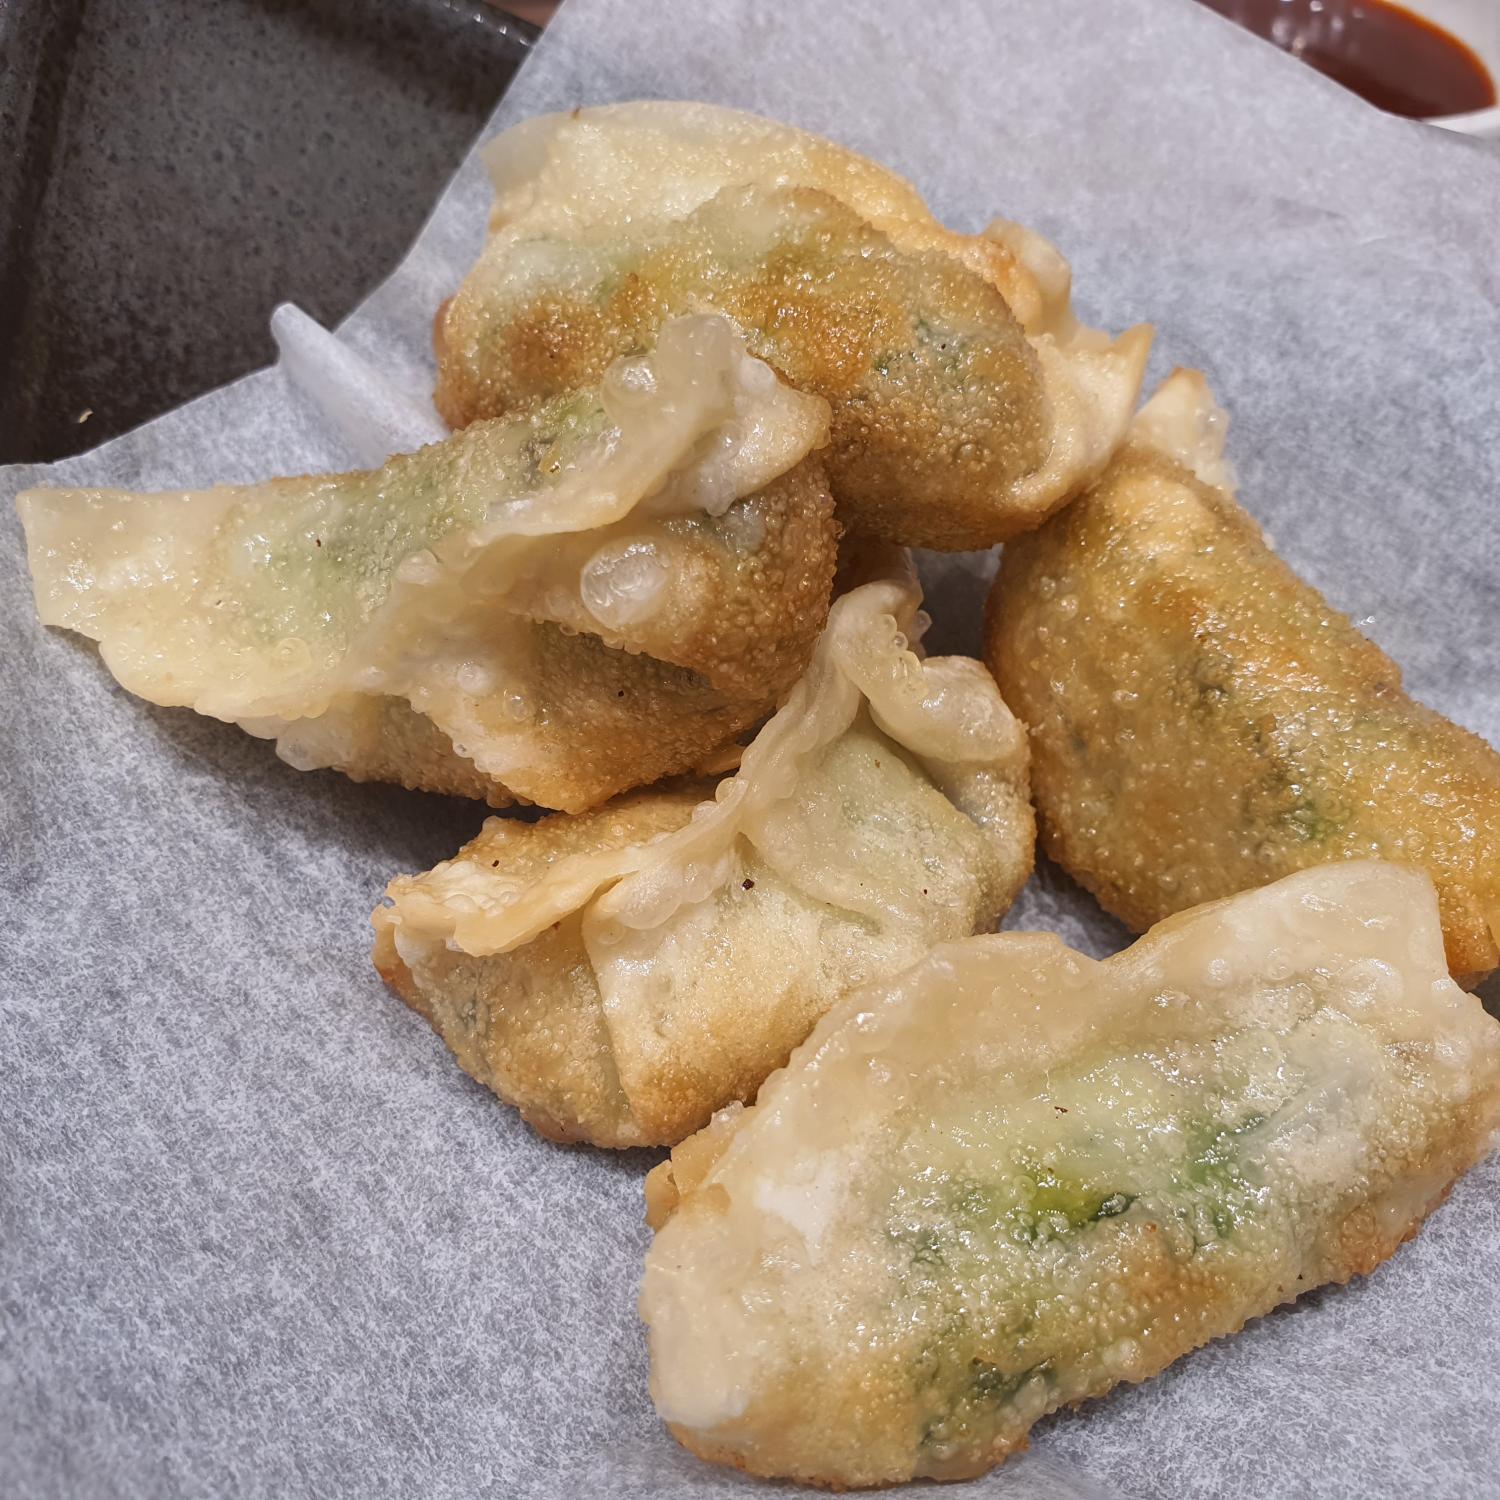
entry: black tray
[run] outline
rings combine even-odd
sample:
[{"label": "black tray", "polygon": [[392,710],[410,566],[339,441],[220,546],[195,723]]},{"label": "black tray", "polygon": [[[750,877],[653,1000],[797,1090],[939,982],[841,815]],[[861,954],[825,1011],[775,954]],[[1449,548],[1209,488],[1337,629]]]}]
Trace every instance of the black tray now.
[{"label": "black tray", "polygon": [[327,326],[339,320],[394,267],[472,138],[524,58],[537,30],[474,0],[0,0],[0,462],[56,459],[87,448],[268,361],[275,354],[266,325],[274,305],[292,299]]}]

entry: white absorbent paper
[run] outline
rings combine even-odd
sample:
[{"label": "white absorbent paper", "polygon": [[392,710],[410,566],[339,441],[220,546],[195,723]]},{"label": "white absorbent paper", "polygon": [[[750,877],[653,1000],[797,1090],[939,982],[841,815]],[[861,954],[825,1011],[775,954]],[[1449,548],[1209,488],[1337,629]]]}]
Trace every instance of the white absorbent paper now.
[{"label": "white absorbent paper", "polygon": [[[483,820],[481,806],[293,771],[239,730],[128,697],[85,643],[36,625],[11,494],[36,482],[180,488],[366,463],[433,434],[431,320],[481,246],[489,189],[471,156],[401,269],[331,338],[291,309],[277,320],[284,361],[66,464],[5,471],[0,607],[5,938],[0,978],[0,1494],[18,1497],[524,1497],[528,1500],[733,1497],[789,1493],[704,1466],[677,1449],[652,1415],[635,1291],[645,1244],[640,1181],[654,1158],[550,1146],[457,1069],[434,1034],[381,986],[370,966],[368,916],[389,876],[447,857]],[[1185,0],[862,0],[858,5],[707,0],[569,0],[488,129],[543,111],[641,97],[697,98],[759,110],[832,136],[912,177],[944,220],[971,232],[1000,212],[1051,235],[1073,260],[1080,313],[1107,328],[1156,322],[1155,379],[1176,363],[1203,367],[1227,408],[1244,499],[1289,559],[1403,664],[1414,694],[1500,741],[1500,153],[1375,111]],[[1091,1497],[1486,1497],[1500,1487],[1500,1166],[1493,1160],[1461,1183],[1419,1238],[1365,1282],[1316,1293],[1136,1387],[1039,1425],[1032,1453],[956,1493],[1033,1500]],[[1119,945],[1122,932],[1055,871],[1042,873],[1005,925],[1050,927],[1097,953]],[[973,648],[990,558],[925,559],[938,649]]]}]

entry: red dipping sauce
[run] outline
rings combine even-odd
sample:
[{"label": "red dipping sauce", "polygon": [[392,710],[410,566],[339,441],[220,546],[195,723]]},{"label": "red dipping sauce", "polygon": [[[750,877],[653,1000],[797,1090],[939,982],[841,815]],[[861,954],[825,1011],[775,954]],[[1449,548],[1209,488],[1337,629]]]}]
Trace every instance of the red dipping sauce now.
[{"label": "red dipping sauce", "polygon": [[1497,103],[1496,85],[1484,64],[1466,44],[1441,27],[1385,0],[1200,0],[1215,11],[1263,37],[1388,112],[1414,118],[1433,118],[1490,108]]}]

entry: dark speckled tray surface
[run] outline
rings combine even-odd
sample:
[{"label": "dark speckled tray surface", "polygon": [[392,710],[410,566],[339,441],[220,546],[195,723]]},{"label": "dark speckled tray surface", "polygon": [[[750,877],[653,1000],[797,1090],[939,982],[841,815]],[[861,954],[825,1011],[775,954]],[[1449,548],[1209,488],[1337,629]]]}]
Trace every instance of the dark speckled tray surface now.
[{"label": "dark speckled tray surface", "polygon": [[534,39],[535,29],[475,0],[0,0],[0,462],[58,459],[87,448],[263,364],[274,355],[267,322],[275,304],[291,299],[326,325],[333,325],[394,267]]}]

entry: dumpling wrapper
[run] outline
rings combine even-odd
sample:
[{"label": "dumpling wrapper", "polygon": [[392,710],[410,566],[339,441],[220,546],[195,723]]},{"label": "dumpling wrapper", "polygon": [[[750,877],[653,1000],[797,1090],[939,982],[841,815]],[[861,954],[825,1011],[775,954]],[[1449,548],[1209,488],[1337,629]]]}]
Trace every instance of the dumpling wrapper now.
[{"label": "dumpling wrapper", "polygon": [[1035,830],[1028,796],[1025,738],[981,664],[963,657],[920,659],[909,646],[920,630],[918,585],[906,567],[838,597],[804,678],[744,752],[738,772],[719,784],[642,792],[580,817],[557,816],[529,825],[497,817],[456,857],[424,875],[394,880],[375,916],[377,969],[438,1030],[466,1070],[512,1104],[543,1134],[613,1147],[673,1143],[705,1123],[720,1105],[750,1097],[832,1003],[853,986],[897,972],[936,942],[992,926],[1030,873]]},{"label": "dumpling wrapper", "polygon": [[1114,341],[1073,319],[1067,264],[1040,236],[999,220],[986,237],[957,235],[939,226],[909,183],[827,140],[750,114],[699,104],[649,102],[584,109],[526,120],[484,149],[496,190],[490,239],[471,273],[437,318],[438,409],[457,426],[596,375],[612,357],[650,346],[663,316],[708,307],[732,316],[758,354],[795,385],[826,397],[834,408],[828,470],[841,513],[859,530],[905,544],[950,549],[981,548],[1034,525],[1099,473],[1126,433],[1148,353],[1151,331],[1141,327]]},{"label": "dumpling wrapper", "polygon": [[1223,450],[1227,421],[1198,374],[1179,371],[1142,410],[1129,445],[1097,485],[1038,531],[1007,546],[990,602],[985,655],[1008,701],[1031,730],[1042,847],[1109,910],[1137,931],[1176,911],[1327,861],[1377,857],[1425,868],[1436,884],[1451,972],[1468,983],[1500,965],[1500,753],[1404,693],[1399,668],[1271,550],[1256,523],[1237,505]]},{"label": "dumpling wrapper", "polygon": [[691,769],[774,707],[802,671],[826,614],[836,562],[837,526],[816,450],[826,439],[827,405],[782,384],[721,317],[697,316],[669,322],[651,356],[616,362],[596,386],[560,396],[364,472],[150,496],[103,490],[31,490],[18,497],[41,619],[98,639],[105,663],[127,689],[158,704],[188,706],[271,739],[290,764],[489,799],[582,810],[626,789]]},{"label": "dumpling wrapper", "polygon": [[758,1473],[844,1487],[975,1476],[1025,1446],[1028,1429],[1046,1413],[1157,1373],[1179,1356],[1320,1285],[1368,1273],[1414,1233],[1459,1175],[1488,1152],[1500,1118],[1500,1026],[1447,976],[1432,884],[1420,873],[1370,862],[1329,865],[1173,918],[1103,963],[1070,951],[1052,934],[1003,934],[943,946],[893,982],[850,995],[746,1108],[726,1110],[647,1178],[648,1214],[658,1232],[647,1256],[640,1308],[649,1328],[653,1399],[674,1434],[698,1455]]}]

